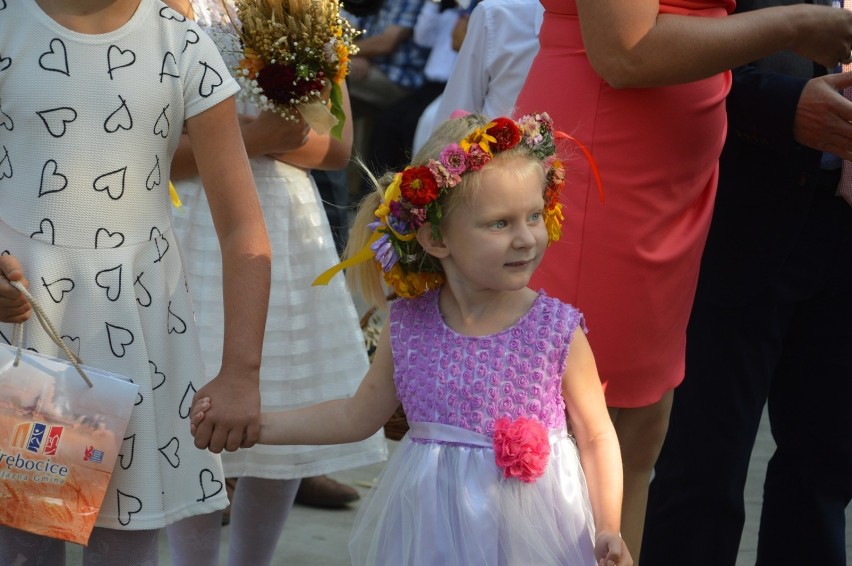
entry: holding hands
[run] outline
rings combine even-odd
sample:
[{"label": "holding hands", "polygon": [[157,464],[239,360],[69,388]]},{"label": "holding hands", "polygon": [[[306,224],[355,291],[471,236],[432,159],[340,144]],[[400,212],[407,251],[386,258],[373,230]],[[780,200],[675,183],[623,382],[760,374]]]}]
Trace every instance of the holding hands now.
[{"label": "holding hands", "polygon": [[[227,375],[223,367],[218,376],[195,394],[191,411],[191,431],[195,439],[195,446],[200,449],[208,449],[214,453],[220,453],[224,450],[231,452],[241,448],[249,448],[259,440],[260,420],[260,395],[257,380],[238,379],[231,375]],[[219,399],[214,409],[211,401],[212,397]]]}]

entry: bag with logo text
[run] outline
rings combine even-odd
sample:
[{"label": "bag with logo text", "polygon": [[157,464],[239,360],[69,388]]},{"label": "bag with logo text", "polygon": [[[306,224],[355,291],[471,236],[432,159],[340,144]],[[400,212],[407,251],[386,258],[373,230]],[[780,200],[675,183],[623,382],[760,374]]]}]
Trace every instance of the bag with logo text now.
[{"label": "bag with logo text", "polygon": [[37,534],[86,545],[95,524],[128,423],[138,387],[125,378],[111,373],[9,346],[0,343],[0,524]]}]

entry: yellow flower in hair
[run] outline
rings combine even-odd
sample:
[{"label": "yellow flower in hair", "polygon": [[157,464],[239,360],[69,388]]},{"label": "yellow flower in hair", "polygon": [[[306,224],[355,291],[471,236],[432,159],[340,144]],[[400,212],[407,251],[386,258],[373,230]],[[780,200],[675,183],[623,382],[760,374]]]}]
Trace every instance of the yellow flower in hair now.
[{"label": "yellow flower in hair", "polygon": [[474,131],[462,140],[459,144],[464,151],[468,153],[472,146],[477,145],[490,157],[494,157],[490,147],[490,144],[497,141],[495,137],[487,133],[487,130],[496,124],[493,121],[483,127],[475,129]]},{"label": "yellow flower in hair", "polygon": [[564,219],[564,216],[562,212],[562,204],[557,201],[554,205],[546,208],[543,213],[545,226],[548,234],[548,246],[561,238],[562,230],[562,223]]},{"label": "yellow flower in hair", "polygon": [[397,263],[390,271],[382,273],[386,282],[400,297],[407,298],[414,298],[431,289],[436,289],[445,283],[445,278],[442,273],[432,272],[405,272],[401,266]]}]

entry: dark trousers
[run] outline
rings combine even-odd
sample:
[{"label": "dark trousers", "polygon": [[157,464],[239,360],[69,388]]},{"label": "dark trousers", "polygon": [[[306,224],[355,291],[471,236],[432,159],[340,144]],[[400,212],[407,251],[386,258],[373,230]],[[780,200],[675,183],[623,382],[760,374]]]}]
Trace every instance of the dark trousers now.
[{"label": "dark trousers", "polygon": [[845,509],[852,497],[852,207],[826,189],[817,195],[798,243],[779,272],[773,275],[765,291],[743,306],[720,305],[708,299],[709,291],[700,285],[688,329],[685,381],[675,392],[670,428],[651,483],[641,559],[642,566],[678,565],[735,566],[745,516],[743,494],[749,462],[763,408],[767,403],[772,435],[778,447],[767,465],[756,565],[845,566]]}]

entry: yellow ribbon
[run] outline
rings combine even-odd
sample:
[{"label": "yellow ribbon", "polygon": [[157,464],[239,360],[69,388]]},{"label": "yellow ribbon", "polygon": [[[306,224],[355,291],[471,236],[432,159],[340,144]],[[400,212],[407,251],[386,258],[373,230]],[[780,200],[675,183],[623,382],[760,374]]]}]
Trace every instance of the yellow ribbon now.
[{"label": "yellow ribbon", "polygon": [[376,231],[372,235],[366,244],[356,254],[344,261],[337,264],[324,272],[313,281],[312,286],[327,285],[334,276],[339,272],[349,267],[373,258],[374,254],[370,246],[377,241],[383,234]]},{"label": "yellow ribbon", "polygon": [[176,190],[174,186],[170,180],[169,182],[169,192],[173,206],[176,208],[179,208],[183,205]]}]

